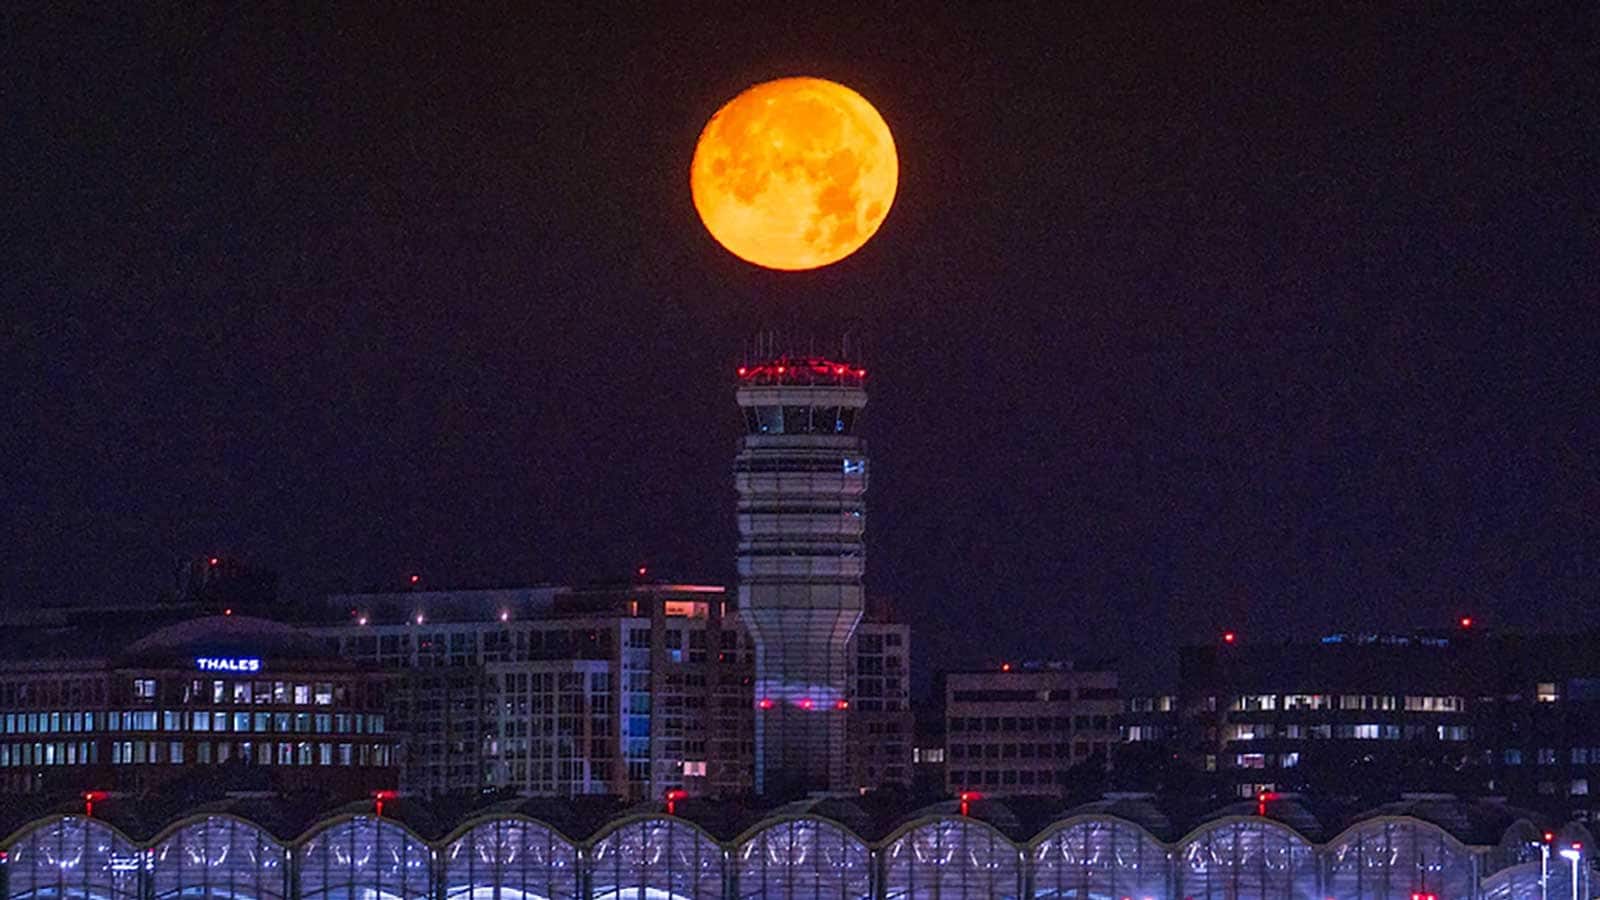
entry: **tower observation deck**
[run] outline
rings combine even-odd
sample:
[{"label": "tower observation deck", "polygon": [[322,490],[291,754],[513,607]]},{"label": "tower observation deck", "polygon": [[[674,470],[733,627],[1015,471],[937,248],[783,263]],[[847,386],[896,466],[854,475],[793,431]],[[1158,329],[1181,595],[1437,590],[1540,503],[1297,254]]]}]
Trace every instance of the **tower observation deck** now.
[{"label": "tower observation deck", "polygon": [[866,444],[857,434],[858,417],[866,403],[865,370],[844,362],[817,357],[775,356],[738,368],[737,398],[746,426],[735,464],[740,542],[738,547],[739,607],[756,649],[756,786],[759,793],[776,794],[802,790],[846,789],[847,644],[863,613],[865,494],[868,482]]}]

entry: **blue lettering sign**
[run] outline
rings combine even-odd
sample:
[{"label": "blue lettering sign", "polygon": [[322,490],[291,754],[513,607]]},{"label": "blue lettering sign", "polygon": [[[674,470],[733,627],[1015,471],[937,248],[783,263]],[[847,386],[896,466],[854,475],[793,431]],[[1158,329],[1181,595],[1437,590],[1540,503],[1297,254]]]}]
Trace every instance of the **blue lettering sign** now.
[{"label": "blue lettering sign", "polygon": [[198,657],[195,661],[198,670],[208,672],[253,673],[261,671],[262,666],[259,658]]}]

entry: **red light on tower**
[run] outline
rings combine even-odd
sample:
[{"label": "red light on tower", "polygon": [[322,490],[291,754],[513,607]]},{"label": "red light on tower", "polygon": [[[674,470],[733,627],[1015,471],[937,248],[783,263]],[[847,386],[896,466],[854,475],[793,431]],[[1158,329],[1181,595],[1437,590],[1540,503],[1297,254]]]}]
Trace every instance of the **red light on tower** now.
[{"label": "red light on tower", "polygon": [[636,572],[637,576],[642,577],[646,576],[648,572],[647,566],[638,566]]},{"label": "red light on tower", "polygon": [[1227,644],[1232,644],[1236,642],[1237,636],[1234,631],[1227,631],[1222,634],[1222,641]]},{"label": "red light on tower", "polygon": [[1012,669],[1012,665],[1008,662],[1006,662],[1001,664],[1001,672],[1010,672]]},{"label": "red light on tower", "polygon": [[773,708],[775,704],[771,698],[762,698],[758,704],[759,708],[763,710],[769,710]]},{"label": "red light on tower", "polygon": [[804,698],[798,702],[800,707],[801,708],[808,711],[814,708],[814,701],[810,698]]},{"label": "red light on tower", "polygon": [[225,608],[223,612],[224,616],[233,616],[233,611],[231,607],[229,608]]},{"label": "red light on tower", "polygon": [[677,801],[688,798],[687,791],[682,789],[670,789],[665,793],[666,809],[668,815],[675,815]]},{"label": "red light on tower", "polygon": [[220,563],[220,559],[214,556],[209,558],[208,562],[209,566],[213,567],[217,567]]},{"label": "red light on tower", "polygon": [[847,710],[849,707],[849,700],[841,699],[835,703],[835,708],[839,710]]},{"label": "red light on tower", "polygon": [[737,374],[741,377],[743,377],[747,374],[748,370],[746,367],[739,367],[737,370]]},{"label": "red light on tower", "polygon": [[417,585],[420,581],[420,574],[411,574],[408,580],[411,585]]},{"label": "red light on tower", "polygon": [[1470,616],[1461,616],[1458,621],[1459,627],[1462,629],[1470,629],[1473,625],[1473,618]]}]

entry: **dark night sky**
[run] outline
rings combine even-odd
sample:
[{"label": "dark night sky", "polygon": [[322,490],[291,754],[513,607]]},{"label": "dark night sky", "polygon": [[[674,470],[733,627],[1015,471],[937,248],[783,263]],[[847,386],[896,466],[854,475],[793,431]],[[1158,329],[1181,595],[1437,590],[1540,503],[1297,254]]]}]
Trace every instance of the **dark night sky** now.
[{"label": "dark night sky", "polygon": [[[415,16],[358,3],[302,17],[165,11],[0,13],[4,410],[0,585],[6,605],[147,598],[167,586],[174,557],[224,552],[279,569],[288,595],[397,584],[413,569],[439,587],[621,576],[641,560],[668,578],[732,579],[732,368],[747,337],[772,325],[828,337],[849,327],[871,338],[870,586],[914,622],[923,666],[1027,654],[1118,653],[1137,661],[1232,626],[1250,638],[1439,625],[1468,609],[1487,622],[1531,626],[1596,609],[1599,114],[1595,8],[1426,14],[1421,3],[1333,18],[1286,13],[1276,4],[1153,5],[1142,14],[903,6],[835,14],[764,3]],[[875,102],[897,136],[900,195],[880,233],[855,257],[814,273],[772,273],[742,263],[711,242],[690,205],[686,171],[698,131],[719,105],[752,82],[798,73],[839,79]]]}]

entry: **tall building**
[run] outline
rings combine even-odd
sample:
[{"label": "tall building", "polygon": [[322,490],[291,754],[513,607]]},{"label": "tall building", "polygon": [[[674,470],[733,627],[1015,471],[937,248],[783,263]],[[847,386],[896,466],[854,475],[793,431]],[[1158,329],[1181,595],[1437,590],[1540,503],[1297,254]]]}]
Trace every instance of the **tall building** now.
[{"label": "tall building", "polygon": [[1108,665],[1075,665],[1070,662],[1006,664],[998,671],[951,673],[946,676],[946,753],[947,791],[1040,796],[1066,796],[1072,793],[1073,768],[1087,766],[1103,772],[1119,739],[1117,721],[1121,711],[1117,673]]},{"label": "tall building", "polygon": [[734,468],[738,499],[738,608],[755,646],[755,766],[757,791],[774,795],[807,790],[845,790],[852,787],[846,750],[850,670],[849,643],[863,612],[865,494],[868,484],[866,445],[857,432],[859,414],[866,403],[865,370],[848,363],[816,357],[777,355],[750,362],[739,369],[736,396],[746,427]]},{"label": "tall building", "polygon": [[501,787],[536,796],[617,795],[634,800],[659,799],[667,790],[684,789],[695,795],[748,792],[753,782],[752,653],[719,585],[647,584],[338,595],[329,600],[349,621],[317,629],[344,657],[399,673],[390,716],[408,736],[401,789],[420,795],[457,794]]}]

